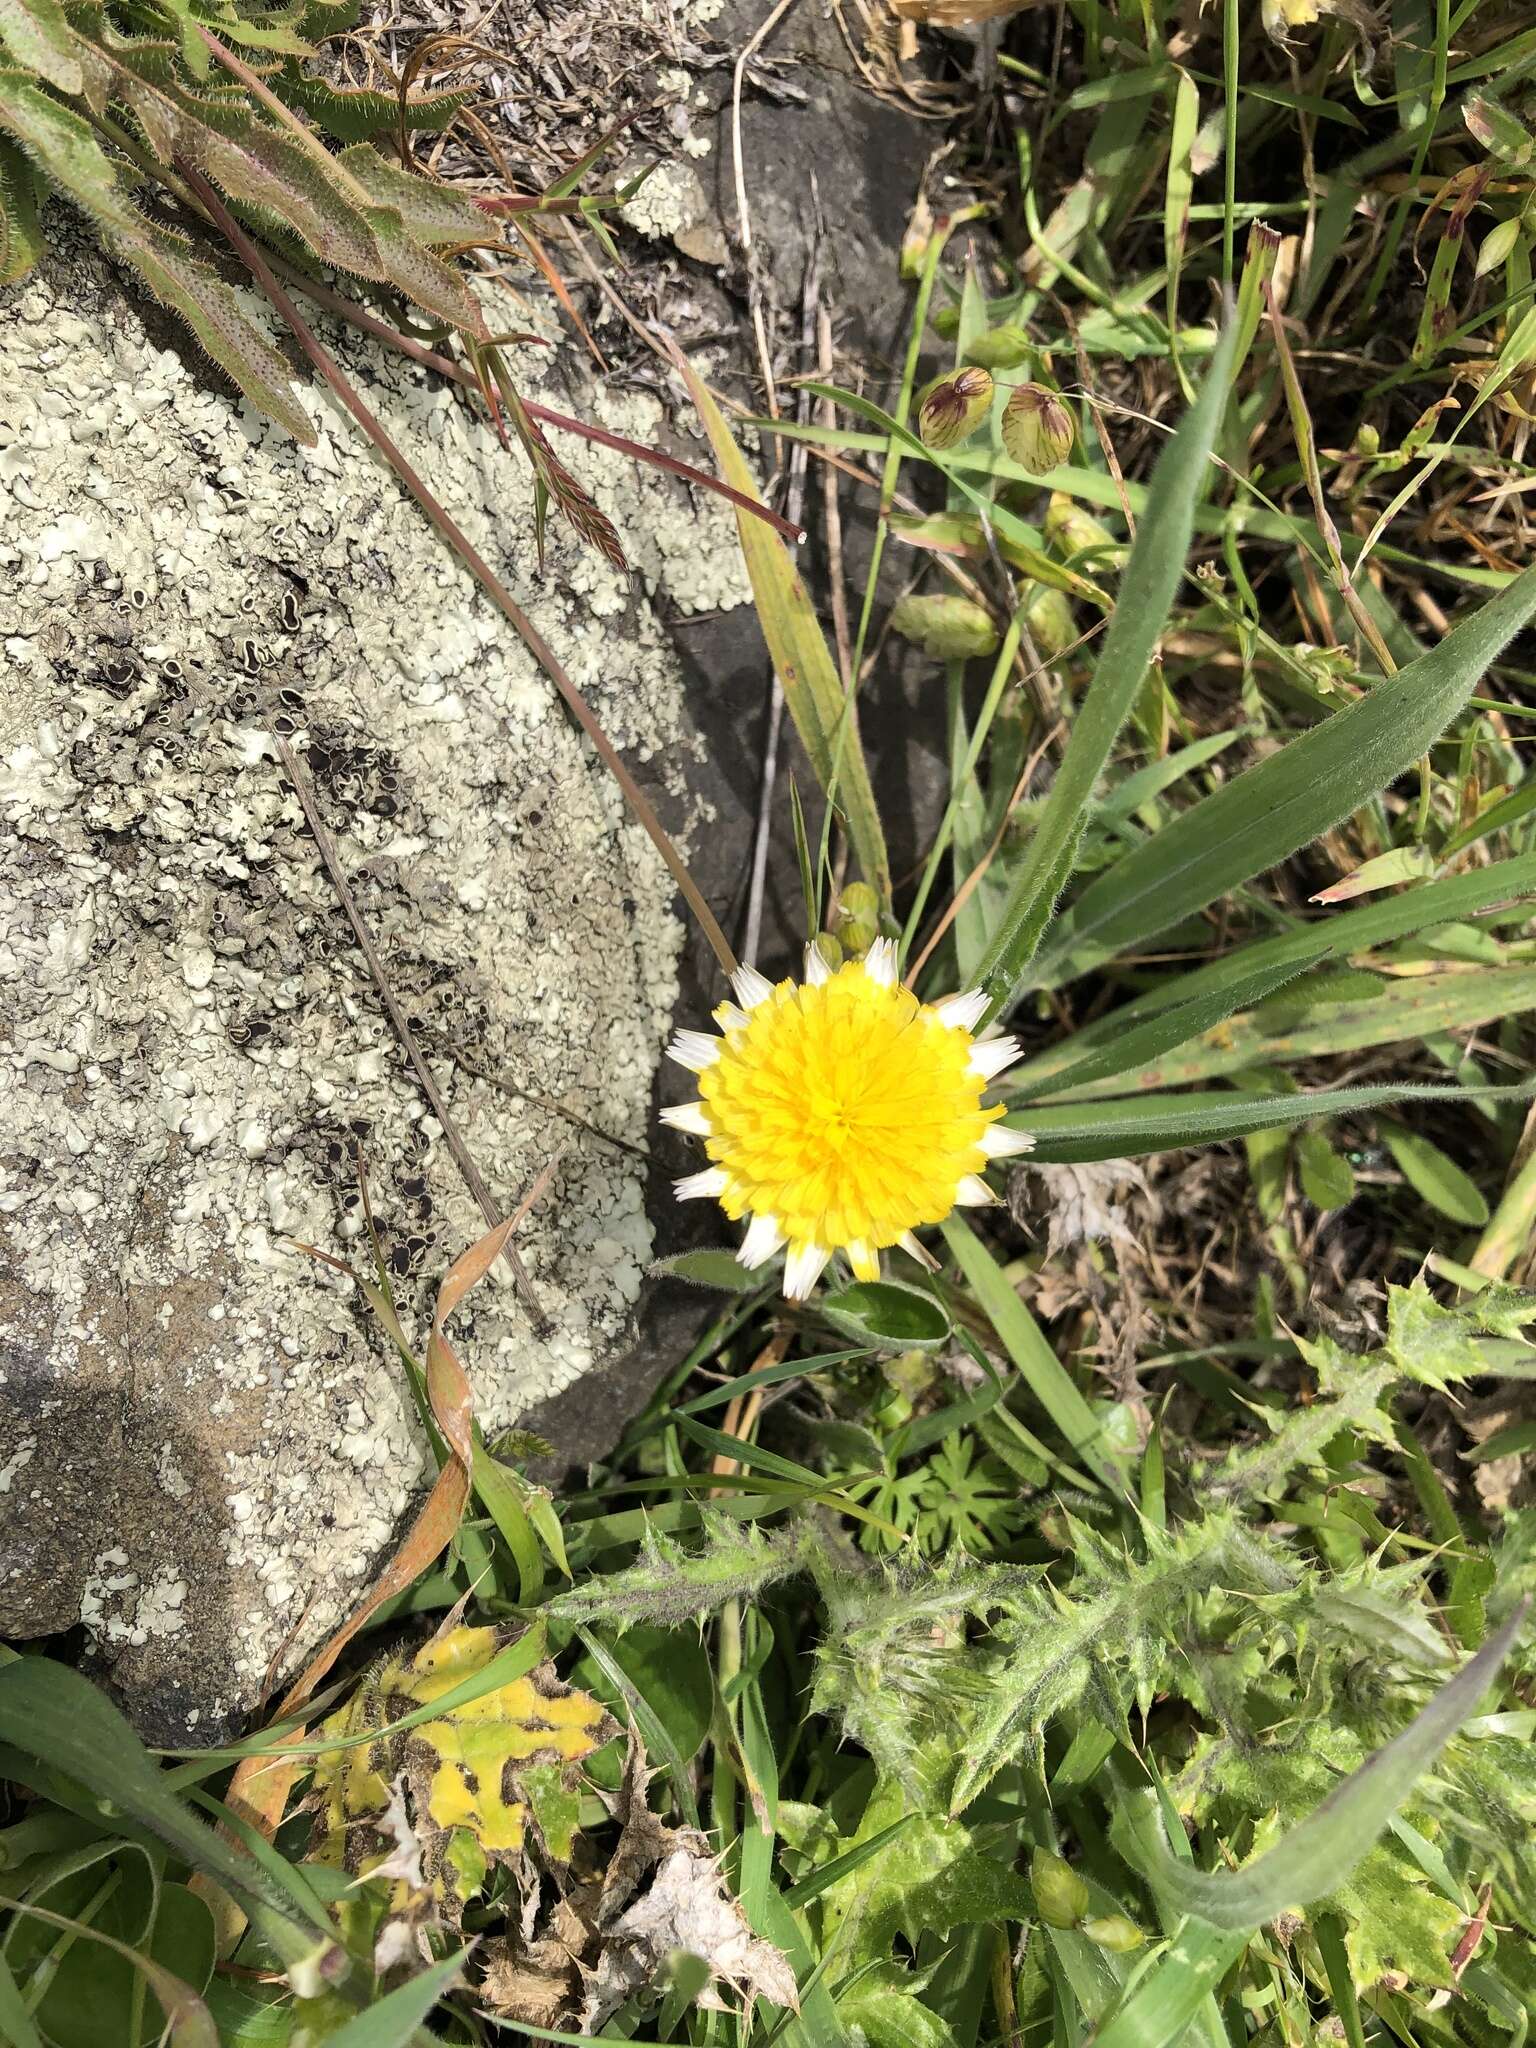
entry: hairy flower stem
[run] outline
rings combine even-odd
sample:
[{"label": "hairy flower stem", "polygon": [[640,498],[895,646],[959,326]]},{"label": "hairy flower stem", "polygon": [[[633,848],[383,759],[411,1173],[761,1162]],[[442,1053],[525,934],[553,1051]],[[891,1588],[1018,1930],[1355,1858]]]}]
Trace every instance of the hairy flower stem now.
[{"label": "hairy flower stem", "polygon": [[622,790],[634,814],[652,840],[694,914],[724,973],[735,971],[736,959],[719,925],[677,849],[584,698],[564,670],[550,646],[438,500],[313,335],[258,248],[231,215],[208,180],[184,158],[176,158],[177,170],[248,268],[308,358],[416,500],[431,523],[510,622],[550,678],[575,719]]}]

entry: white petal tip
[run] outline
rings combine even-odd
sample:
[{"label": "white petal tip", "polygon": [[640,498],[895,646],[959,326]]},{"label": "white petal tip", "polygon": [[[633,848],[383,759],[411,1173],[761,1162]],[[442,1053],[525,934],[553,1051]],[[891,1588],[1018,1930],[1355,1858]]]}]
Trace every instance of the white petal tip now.
[{"label": "white petal tip", "polygon": [[771,996],[773,985],[753,967],[743,965],[736,968],[731,977],[732,986],[743,1010],[750,1011]]},{"label": "white petal tip", "polygon": [[903,1233],[897,1240],[897,1246],[929,1272],[938,1272],[941,1268],[941,1262],[930,1253],[913,1232],[908,1231]]},{"label": "white petal tip", "polygon": [[737,1254],[738,1263],[751,1272],[767,1263],[786,1242],[775,1216],[760,1214],[752,1218]]},{"label": "white petal tip", "polygon": [[749,1021],[747,1013],[735,1004],[728,1002],[721,1002],[711,1014],[719,1030],[723,1033],[745,1028]]},{"label": "white petal tip", "polygon": [[1015,1129],[1000,1123],[993,1123],[988,1126],[981,1139],[982,1148],[989,1159],[1004,1159],[1023,1155],[1033,1150],[1036,1142],[1033,1134]]},{"label": "white petal tip", "polygon": [[941,1022],[947,1027],[971,1031],[980,1020],[987,1007],[988,998],[981,990],[971,990],[942,999],[934,1007]]},{"label": "white petal tip", "polygon": [[807,985],[814,987],[822,985],[830,979],[833,971],[818,946],[814,944],[806,946],[804,958],[804,979]]},{"label": "white petal tip", "polygon": [[724,1193],[728,1183],[728,1176],[722,1168],[712,1167],[674,1181],[674,1194],[679,1201],[699,1199],[717,1198]]},{"label": "white petal tip", "polygon": [[957,1206],[976,1207],[995,1206],[999,1199],[987,1182],[977,1175],[968,1174],[961,1177],[956,1190],[955,1201]]},{"label": "white petal tip", "polygon": [[704,1071],[719,1058],[721,1047],[720,1040],[712,1034],[693,1030],[679,1030],[667,1047],[667,1056],[675,1062],[694,1072]]},{"label": "white petal tip", "polygon": [[985,1080],[991,1080],[1022,1057],[1023,1049],[1016,1037],[1005,1035],[993,1039],[979,1040],[973,1044],[969,1062],[970,1072]]},{"label": "white petal tip", "polygon": [[830,1255],[827,1250],[815,1245],[801,1245],[793,1248],[786,1259],[784,1275],[783,1291],[786,1298],[793,1301],[803,1301],[809,1296],[827,1263]]},{"label": "white petal tip", "polygon": [[660,1114],[660,1121],[671,1128],[691,1136],[706,1138],[711,1134],[711,1127],[704,1104],[700,1100],[663,1109]]},{"label": "white petal tip", "polygon": [[870,946],[864,958],[864,969],[870,979],[885,987],[895,987],[898,965],[896,942],[887,938],[877,938]]}]

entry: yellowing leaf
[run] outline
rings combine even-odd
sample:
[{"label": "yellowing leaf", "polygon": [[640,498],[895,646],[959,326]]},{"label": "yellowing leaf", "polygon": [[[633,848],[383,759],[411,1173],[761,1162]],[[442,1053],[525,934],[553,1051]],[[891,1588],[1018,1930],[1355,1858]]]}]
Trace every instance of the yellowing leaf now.
[{"label": "yellowing leaf", "polygon": [[[412,1727],[320,1753],[315,1770],[315,1854],[362,1877],[384,1865],[392,1879],[394,1912],[426,1911],[429,1900],[453,1920],[493,1866],[520,1858],[530,1824],[555,1859],[568,1857],[576,1818],[580,1763],[617,1731],[599,1701],[562,1683],[547,1660],[531,1672]],[[390,1657],[369,1672],[348,1704],[324,1723],[319,1736],[342,1740],[382,1729],[454,1691],[486,1669],[508,1638],[496,1628],[460,1626],[411,1654]],[[414,1833],[414,1857],[401,1837],[406,1822]],[[418,1856],[423,1888],[410,1881]]]}]

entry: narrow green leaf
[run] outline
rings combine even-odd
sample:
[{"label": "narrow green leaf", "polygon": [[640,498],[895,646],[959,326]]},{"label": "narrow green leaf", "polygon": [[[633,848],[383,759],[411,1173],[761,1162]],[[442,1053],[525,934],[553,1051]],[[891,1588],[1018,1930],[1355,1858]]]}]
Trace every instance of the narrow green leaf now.
[{"label": "narrow green leaf", "polygon": [[1480,1227],[1489,1221],[1490,1208],[1480,1189],[1458,1165],[1422,1134],[1393,1123],[1382,1123],[1381,1136],[1408,1183],[1430,1207],[1455,1221],[1470,1227]]},{"label": "narrow green leaf", "polygon": [[[1254,972],[1155,1016],[1118,1034],[1110,1034],[1103,1045],[1037,1086],[1038,1091],[1056,1095],[1078,1090],[1140,1068],[1222,1024],[1232,1013],[1252,1006],[1295,978],[1300,970],[1286,962],[1258,967]],[[1010,1101],[1028,1102],[1030,1091],[1011,1090]]]},{"label": "narrow green leaf", "polygon": [[1145,679],[1183,573],[1198,503],[1226,404],[1235,334],[1229,328],[1218,345],[1195,403],[1159,459],[1149,489],[1149,511],[1139,526],[1091,685],[1073,722],[1066,752],[977,978],[993,1014],[1012,998],[1032,959],[1051,911],[1064,858],[1080,832],[1093,791]]},{"label": "narrow green leaf", "polygon": [[1006,1278],[994,1258],[957,1212],[952,1214],[941,1226],[947,1245],[1027,1386],[1068,1444],[1108,1486],[1118,1491],[1122,1483],[1104,1426],[1052,1350],[1037,1322]]},{"label": "narrow green leaf", "polygon": [[44,2043],[23,2000],[4,1957],[0,1953],[0,2037],[13,2048],[44,2048]]},{"label": "narrow green leaf", "polygon": [[467,1948],[429,1968],[385,1996],[367,2010],[355,2016],[327,2038],[327,2048],[409,2048],[418,2028],[461,1977],[471,1950]]},{"label": "narrow green leaf", "polygon": [[1186,1910],[1221,1930],[1251,1932],[1287,1909],[1302,1907],[1336,1890],[1374,1844],[1392,1816],[1464,1722],[1471,1717],[1508,1656],[1524,1624],[1529,1605],[1523,1601],[1496,1635],[1437,1693],[1402,1733],[1343,1781],[1308,1818],[1253,1863],[1237,1871],[1205,1872],[1159,1848],[1156,1869],[1147,1874]]},{"label": "narrow green leaf", "polygon": [[[1080,1163],[1097,1160],[1143,1157],[1153,1153],[1212,1143],[1314,1119],[1415,1102],[1454,1100],[1465,1103],[1473,1092],[1457,1086],[1374,1085],[1280,1095],[1220,1090],[1054,1106],[1033,1105],[1011,1122],[1036,1136],[1031,1158],[1042,1163]],[[1478,1102],[1528,1102],[1536,1091],[1536,1082],[1519,1086],[1475,1091]]]},{"label": "narrow green leaf", "polygon": [[[846,694],[809,595],[783,539],[762,521],[738,510],[737,524],[761,629],[798,733],[828,800],[840,806],[861,871],[885,904],[892,893],[889,860],[860,739],[856,708]],[[678,357],[679,367],[711,442],[722,477],[736,489],[757,499],[756,483],[717,406],[684,357]]]},{"label": "narrow green leaf", "polygon": [[423,243],[484,241],[489,230],[490,217],[466,195],[423,174],[405,170],[387,161],[375,148],[363,144],[341,151],[340,162],[374,202],[397,211],[410,233]]},{"label": "narrow green leaf", "polygon": [[1247,1946],[1248,1935],[1225,1932],[1196,1920],[1186,1920],[1169,1946],[1137,1984],[1126,2004],[1094,2035],[1094,2048],[1172,2048],[1184,2039],[1202,2004]]},{"label": "narrow green leaf", "polygon": [[1265,967],[1287,965],[1302,969],[1331,954],[1342,960],[1424,930],[1470,917],[1503,901],[1516,900],[1536,892],[1536,854],[1528,854],[1404,892],[1398,896],[1325,917],[1284,934],[1238,947],[1208,964],[1170,978],[1014,1071],[1011,1086],[1027,1080],[1033,1093],[1040,1077],[1058,1072],[1087,1047],[1173,1005],[1199,999]]},{"label": "narrow green leaf", "polygon": [[[237,1851],[194,1816],[168,1786],[123,1715],[79,1672],[41,1658],[24,1658],[0,1668],[0,1741],[61,1771],[157,1836],[193,1867],[214,1877],[260,1916],[265,1931],[280,1944],[286,1959],[311,1952],[317,1931],[297,1919],[295,1903],[250,1857]],[[328,1940],[330,1927],[322,1918],[319,1933]]]},{"label": "narrow green leaf", "polygon": [[[1422,1043],[1438,1032],[1467,1029],[1536,1009],[1536,967],[1494,967],[1375,983],[1376,992],[1359,1002],[1325,1002],[1306,1012],[1301,1023],[1273,1024],[1261,1013],[1213,1025],[1183,1051],[1171,1050],[1150,1064],[1114,1068],[1122,1086],[1163,1089],[1244,1072],[1250,1069],[1406,1041]],[[1091,1072],[1085,1080],[1053,1079],[1045,1091],[1053,1096],[1070,1088],[1106,1092],[1099,1075]],[[1126,1034],[1125,1044],[1134,1036],[1153,1038],[1157,1028],[1180,1013],[1162,1012],[1159,1018]],[[1083,1063],[1089,1067],[1111,1056],[1106,1046]]]},{"label": "narrow green leaf", "polygon": [[[345,145],[362,142],[381,130],[394,130],[399,118],[399,97],[393,92],[338,86],[320,78],[286,71],[271,81],[274,92],[288,105]],[[406,122],[408,130],[419,133],[440,133],[475,95],[472,90],[457,90],[406,99]]]},{"label": "narrow green leaf", "polygon": [[1349,707],[1307,731],[1197,804],[1092,882],[1067,917],[1050,965],[1076,973],[1149,938],[1281,861],[1347,817],[1419,759],[1464,707],[1484,672],[1536,611],[1535,564],[1426,653]]}]

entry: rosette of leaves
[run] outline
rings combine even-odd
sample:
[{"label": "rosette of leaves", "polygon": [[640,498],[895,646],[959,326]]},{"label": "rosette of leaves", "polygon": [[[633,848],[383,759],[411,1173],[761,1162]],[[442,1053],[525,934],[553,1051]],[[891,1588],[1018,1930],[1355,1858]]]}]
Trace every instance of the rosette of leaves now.
[{"label": "rosette of leaves", "polygon": [[368,137],[444,127],[467,97],[462,91],[420,96],[339,87],[311,70],[321,40],[346,28],[356,16],[352,0],[295,0],[265,7],[236,0],[0,0],[0,283],[25,277],[40,255],[39,202],[52,189],[87,215],[106,246],[176,313],[251,401],[307,444],[315,438],[283,362],[186,230],[199,213],[190,179],[207,180],[250,234],[301,268],[318,263],[396,292],[473,343],[489,343],[480,306],[449,251],[493,238],[496,230],[476,204],[386,158]]}]

